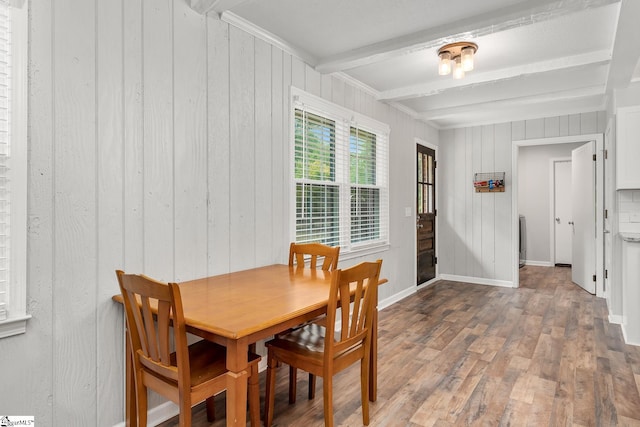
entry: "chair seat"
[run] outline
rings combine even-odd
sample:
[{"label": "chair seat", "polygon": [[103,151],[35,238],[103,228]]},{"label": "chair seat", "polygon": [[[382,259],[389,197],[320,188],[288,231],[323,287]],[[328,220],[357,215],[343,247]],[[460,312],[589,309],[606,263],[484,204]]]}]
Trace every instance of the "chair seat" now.
[{"label": "chair seat", "polygon": [[[280,352],[284,351],[296,355],[296,358],[303,358],[309,360],[315,360],[319,366],[322,364],[325,350],[325,342],[326,328],[316,323],[311,323],[283,335],[280,335],[266,343],[266,347],[271,347],[276,351]],[[355,350],[360,350],[362,346],[356,345],[339,352],[334,353],[334,358],[340,358]],[[334,342],[339,342],[336,338]]]},{"label": "chair seat", "polygon": [[305,354],[311,357],[317,357],[322,358],[325,346],[324,342],[326,331],[324,327],[314,323],[310,323],[292,330],[285,334],[279,335],[275,338],[265,343],[266,346],[273,346],[287,350]]},{"label": "chair seat", "polygon": [[[188,347],[189,355],[191,385],[196,386],[222,374],[226,373],[226,349],[225,347],[204,339],[193,344]],[[256,354],[249,352],[249,366],[259,363],[260,357]],[[176,364],[176,354],[175,352],[170,355],[172,364]]]}]

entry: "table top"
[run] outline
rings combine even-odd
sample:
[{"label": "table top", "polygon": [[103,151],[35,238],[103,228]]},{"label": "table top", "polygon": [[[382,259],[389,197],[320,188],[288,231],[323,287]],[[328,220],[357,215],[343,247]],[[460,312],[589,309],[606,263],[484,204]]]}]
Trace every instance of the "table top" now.
[{"label": "table top", "polygon": [[[184,311],[185,321],[190,331],[208,338],[216,337],[235,340],[245,337],[251,338],[251,342],[297,324],[306,317],[310,319],[326,311],[328,292],[331,282],[331,272],[293,267],[277,264],[252,269],[198,279],[179,283]],[[118,294],[112,298],[116,301],[122,303],[122,296]]]},{"label": "table top", "polygon": [[[189,331],[201,336],[224,344],[224,340],[236,340],[247,337],[248,342],[254,342],[311,319],[326,312],[331,281],[331,273],[327,271],[293,267],[286,265],[276,264],[267,266],[198,279],[179,283],[185,320]],[[122,303],[122,297],[119,293],[112,298],[116,301]],[[380,279],[379,285],[385,283],[387,279]]]},{"label": "table top", "polygon": [[320,270],[290,267],[286,265],[273,265],[205,278],[180,283],[180,287],[186,323],[202,331],[228,338],[236,339],[256,333],[290,320],[294,320],[305,314],[326,309],[331,278],[331,273]]}]

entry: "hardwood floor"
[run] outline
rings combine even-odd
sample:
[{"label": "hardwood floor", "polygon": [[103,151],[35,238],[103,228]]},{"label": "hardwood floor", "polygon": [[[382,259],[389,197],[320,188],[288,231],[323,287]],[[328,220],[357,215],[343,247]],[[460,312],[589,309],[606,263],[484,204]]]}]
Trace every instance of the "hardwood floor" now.
[{"label": "hardwood floor", "polygon": [[[441,281],[380,312],[379,335],[379,383],[378,400],[370,406],[371,426],[640,426],[640,347],[624,345],[620,326],[608,323],[606,301],[589,294],[571,282],[569,268],[526,267],[521,269],[521,288],[515,289]],[[299,375],[298,399],[295,405],[288,405],[288,366],[283,366],[278,370],[274,419],[275,426],[323,426],[323,408],[320,378],[316,398],[310,402],[306,397],[306,375]],[[359,369],[355,366],[334,377],[334,414],[336,425],[362,426],[359,387]],[[194,426],[224,426],[224,399],[217,399],[216,407],[219,420],[207,423],[203,405],[194,408]],[[160,425],[166,427],[177,425],[177,417]],[[261,390],[264,390],[264,372],[261,376]]]}]

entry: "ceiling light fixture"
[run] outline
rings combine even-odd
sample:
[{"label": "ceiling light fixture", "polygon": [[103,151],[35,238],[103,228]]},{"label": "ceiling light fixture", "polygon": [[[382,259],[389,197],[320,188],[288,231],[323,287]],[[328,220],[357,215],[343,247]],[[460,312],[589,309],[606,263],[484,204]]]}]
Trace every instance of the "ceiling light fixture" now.
[{"label": "ceiling light fixture", "polygon": [[438,50],[439,62],[439,75],[449,75],[453,70],[453,75],[454,79],[460,79],[464,77],[466,71],[471,71],[474,67],[474,56],[478,49],[477,44],[470,42],[458,42],[445,45]]}]

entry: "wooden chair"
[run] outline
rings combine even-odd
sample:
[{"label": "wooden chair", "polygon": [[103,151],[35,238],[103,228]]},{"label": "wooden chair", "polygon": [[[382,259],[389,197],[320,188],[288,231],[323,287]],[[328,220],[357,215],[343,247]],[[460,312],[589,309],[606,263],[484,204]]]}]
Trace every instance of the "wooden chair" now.
[{"label": "wooden chair", "polygon": [[[333,247],[319,243],[297,243],[293,242],[290,244],[289,259],[289,266],[305,267],[305,257],[309,257],[309,267],[316,270],[321,262],[320,270],[331,271],[336,269],[338,265],[340,246]],[[297,369],[290,365],[289,376],[289,403],[295,403],[297,390]],[[308,397],[311,401],[315,396],[316,380],[313,374],[309,372],[308,393]],[[312,321],[322,323],[323,315],[321,318]]]},{"label": "wooden chair", "polygon": [[318,243],[296,243],[294,242],[290,244],[289,259],[289,266],[296,266],[300,267],[305,265],[305,257],[310,257],[310,269],[318,269],[318,262],[322,260],[321,269],[327,271],[331,271],[337,268],[340,249],[339,246],[333,247]]},{"label": "wooden chair", "polygon": [[[227,379],[226,358],[226,348],[204,339],[188,346],[180,289],[176,283],[162,283],[142,275],[126,274],[118,269],[116,272],[124,302],[130,345],[133,355],[133,363],[138,425],[147,426],[147,387],[179,405],[179,426],[191,426],[191,407],[206,399],[208,420],[212,422],[214,415],[214,395],[226,389]],[[250,353],[249,400],[251,427],[258,427],[260,423],[258,368],[259,356]],[[170,350],[171,326],[173,326],[173,338],[175,346],[175,353]],[[157,307],[157,314],[151,311]]]},{"label": "wooden chair", "polygon": [[[368,397],[372,324],[376,303],[377,289],[382,261],[376,262],[365,262],[344,270],[335,270],[332,274],[332,280],[325,326],[313,323],[294,330],[285,335],[279,336],[266,343],[268,350],[268,366],[267,370],[264,423],[266,427],[270,427],[273,421],[276,365],[281,362],[317,375],[323,377],[323,393],[325,426],[333,427],[333,401],[332,376],[359,361],[361,366],[361,393],[363,424],[369,425],[369,401]],[[343,307],[340,318],[341,330],[336,332],[336,319],[339,307]],[[346,309],[351,303],[351,311]]]}]

